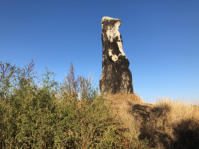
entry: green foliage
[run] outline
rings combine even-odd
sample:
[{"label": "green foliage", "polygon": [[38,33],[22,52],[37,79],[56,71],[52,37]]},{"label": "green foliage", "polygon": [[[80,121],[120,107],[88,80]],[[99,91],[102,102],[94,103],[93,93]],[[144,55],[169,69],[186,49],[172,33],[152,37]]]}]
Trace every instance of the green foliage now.
[{"label": "green foliage", "polygon": [[108,106],[105,106],[103,97],[97,95],[97,90],[93,87],[88,79],[82,77],[74,78],[73,67],[67,78],[65,83],[58,88],[58,83],[53,80],[54,74],[48,71],[43,76],[42,82],[39,86],[33,72],[33,63],[22,69],[16,67],[9,64],[2,64],[7,66],[9,71],[5,73],[13,75],[7,75],[7,81],[5,81],[5,75],[1,78],[0,111],[0,148],[39,148],[43,149],[48,148],[126,148],[124,143],[128,142],[128,147],[131,146],[131,142],[125,137],[126,130],[122,128],[121,124],[114,118],[109,110]]}]

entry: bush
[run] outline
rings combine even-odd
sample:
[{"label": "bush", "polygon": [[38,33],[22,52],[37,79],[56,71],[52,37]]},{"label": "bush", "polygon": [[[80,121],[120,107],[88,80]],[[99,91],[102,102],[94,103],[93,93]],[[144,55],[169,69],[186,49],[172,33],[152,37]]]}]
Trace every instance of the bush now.
[{"label": "bush", "polygon": [[97,91],[91,84],[89,80],[83,77],[79,77],[76,80],[74,76],[73,67],[67,77],[65,83],[58,87],[58,83],[53,79],[53,73],[47,71],[42,80],[41,84],[36,83],[39,82],[33,72],[33,62],[25,68],[18,68],[9,64],[8,67],[11,68],[7,74],[13,74],[7,76],[7,82],[5,79],[1,79],[1,83],[3,86],[0,90],[1,91],[0,100],[0,148],[43,148],[41,149],[50,148],[124,148],[127,143],[129,148],[132,144],[125,135],[127,132],[122,126],[119,121],[114,118],[109,110],[109,106],[104,104],[104,100],[102,96],[97,95]]}]

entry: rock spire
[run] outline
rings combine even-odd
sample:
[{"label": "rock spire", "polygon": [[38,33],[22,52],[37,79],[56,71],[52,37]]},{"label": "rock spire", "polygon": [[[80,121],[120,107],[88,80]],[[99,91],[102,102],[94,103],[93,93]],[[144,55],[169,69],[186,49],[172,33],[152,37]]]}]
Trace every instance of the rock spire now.
[{"label": "rock spire", "polygon": [[129,62],[123,50],[122,43],[121,34],[120,36],[119,28],[121,24],[121,20],[109,17],[103,17],[102,20],[102,43],[103,49],[102,68],[102,72],[100,80],[100,90],[102,94],[106,94],[111,93],[111,94],[120,93],[133,93],[132,79],[132,75],[128,67],[129,67]]}]

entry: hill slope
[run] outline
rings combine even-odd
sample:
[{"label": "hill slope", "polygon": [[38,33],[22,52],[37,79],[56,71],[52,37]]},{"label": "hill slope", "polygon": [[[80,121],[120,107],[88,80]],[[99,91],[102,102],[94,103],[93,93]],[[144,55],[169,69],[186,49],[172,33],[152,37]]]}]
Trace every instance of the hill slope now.
[{"label": "hill slope", "polygon": [[198,106],[186,104],[178,102],[173,102],[170,100],[163,100],[158,103],[154,104],[149,104],[145,103],[137,96],[133,94],[128,94],[126,95],[109,95],[105,97],[107,103],[110,104],[110,108],[116,116],[118,116],[124,126],[128,129],[132,136],[137,137],[139,141],[144,140],[148,140],[147,148],[162,148],[169,149],[167,148],[184,149],[199,149],[199,108]]}]

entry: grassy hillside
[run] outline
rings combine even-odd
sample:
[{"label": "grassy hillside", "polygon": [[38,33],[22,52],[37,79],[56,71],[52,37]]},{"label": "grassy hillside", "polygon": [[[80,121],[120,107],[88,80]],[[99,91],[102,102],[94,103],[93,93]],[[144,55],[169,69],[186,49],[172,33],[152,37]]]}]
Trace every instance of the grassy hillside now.
[{"label": "grassy hillside", "polygon": [[143,103],[139,97],[135,95],[127,94],[129,95],[112,95],[106,96],[106,100],[111,106],[111,111],[118,116],[123,124],[129,131],[132,136],[137,137],[139,141],[147,140],[147,148],[170,149],[199,149],[199,106],[184,103],[180,102],[176,102],[169,100],[161,100],[155,104],[151,104]]},{"label": "grassy hillside", "polygon": [[139,96],[133,94],[121,95],[109,95],[103,96],[98,94],[98,90],[93,86],[90,80],[81,76],[76,77],[72,65],[70,70],[63,83],[58,83],[53,79],[54,74],[48,71],[40,78],[36,74],[33,69],[35,64],[31,63],[23,68],[20,68],[10,64],[1,62],[0,65],[0,130],[0,148],[4,149],[27,148],[37,148],[41,149],[50,148],[81,148],[85,149],[90,148],[132,148],[136,149],[153,148],[174,148],[178,149],[199,148],[199,109],[197,106],[173,102],[168,100],[164,100],[154,105],[143,103]]}]

